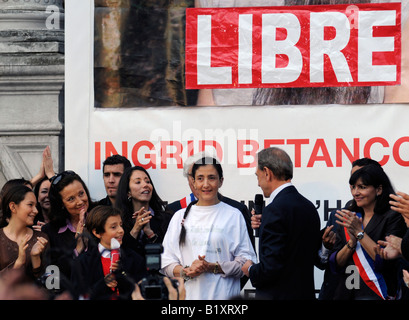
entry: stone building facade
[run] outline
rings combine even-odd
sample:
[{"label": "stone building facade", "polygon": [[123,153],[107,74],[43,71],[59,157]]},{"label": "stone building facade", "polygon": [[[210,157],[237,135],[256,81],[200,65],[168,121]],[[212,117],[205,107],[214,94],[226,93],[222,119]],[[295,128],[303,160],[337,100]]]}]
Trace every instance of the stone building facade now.
[{"label": "stone building facade", "polygon": [[64,0],[1,0],[0,5],[0,189],[6,180],[23,177],[29,179],[39,172],[44,147],[50,146],[54,162],[54,169],[56,173],[64,167],[64,20]]}]

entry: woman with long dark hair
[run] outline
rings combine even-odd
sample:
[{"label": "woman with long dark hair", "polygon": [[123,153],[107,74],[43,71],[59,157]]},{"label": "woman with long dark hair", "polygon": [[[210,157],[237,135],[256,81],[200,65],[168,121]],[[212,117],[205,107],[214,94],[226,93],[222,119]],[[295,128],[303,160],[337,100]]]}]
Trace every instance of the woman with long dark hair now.
[{"label": "woman with long dark hair", "polygon": [[38,215],[36,216],[35,223],[33,227],[34,228],[40,231],[42,226],[49,222],[49,218],[48,216],[51,210],[51,206],[49,198],[49,191],[51,183],[48,177],[45,177],[39,181],[36,185],[33,190],[35,195],[37,199],[37,205]]},{"label": "woman with long dark hair", "polygon": [[124,238],[124,246],[129,246],[142,255],[144,255],[144,248],[146,244],[153,243],[161,243],[172,215],[170,211],[167,211],[165,204],[156,191],[149,173],[143,167],[137,166],[125,169],[118,186],[117,196],[115,207],[121,210],[123,215],[123,224],[125,233]]},{"label": "woman with long dark hair", "polygon": [[84,229],[85,219],[87,214],[95,205],[91,200],[90,194],[86,185],[79,175],[72,171],[67,170],[56,175],[51,180],[49,195],[51,210],[49,214],[49,223],[45,224],[41,230],[47,234],[50,240],[50,247],[51,251],[50,256],[50,263],[59,267],[61,274],[70,279],[71,267],[74,258],[78,256],[85,248],[86,245],[82,236]]},{"label": "woman with long dark hair", "polygon": [[8,189],[2,196],[2,214],[0,220],[0,275],[6,272],[10,269],[24,269],[26,274],[34,279],[41,275],[44,270],[44,254],[48,246],[48,237],[44,233],[32,229],[31,227],[38,212],[36,206],[36,198],[31,188],[23,185],[17,185]]}]

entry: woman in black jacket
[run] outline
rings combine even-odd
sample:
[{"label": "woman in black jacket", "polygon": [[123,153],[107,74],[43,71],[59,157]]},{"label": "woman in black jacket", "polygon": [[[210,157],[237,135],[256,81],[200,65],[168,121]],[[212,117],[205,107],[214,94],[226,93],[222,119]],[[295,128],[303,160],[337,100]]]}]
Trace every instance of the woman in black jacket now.
[{"label": "woman in black jacket", "polygon": [[162,243],[165,234],[172,215],[171,211],[168,211],[164,203],[157,193],[148,172],[143,167],[135,166],[125,170],[119,183],[115,207],[121,210],[125,234],[124,237],[124,246],[128,246],[132,248],[141,255],[145,255],[144,249],[146,244],[153,243]]}]

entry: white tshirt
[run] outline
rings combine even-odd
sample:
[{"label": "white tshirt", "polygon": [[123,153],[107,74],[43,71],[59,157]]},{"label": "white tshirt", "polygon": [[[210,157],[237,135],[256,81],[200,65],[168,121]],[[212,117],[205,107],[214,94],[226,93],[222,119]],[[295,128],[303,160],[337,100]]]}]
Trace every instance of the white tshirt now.
[{"label": "white tshirt", "polygon": [[[186,230],[185,244],[180,248],[179,239],[183,216],[186,209],[182,209],[176,212],[172,218],[163,242],[164,251],[161,258],[163,268],[173,263],[177,263],[183,266],[190,266],[194,260],[198,259],[198,255],[205,256],[205,260],[211,263],[226,261],[233,261],[236,257],[240,257],[251,260],[256,262],[256,256],[248,234],[245,222],[241,212],[237,209],[223,202],[211,206],[192,206],[184,223]],[[199,276],[185,282],[187,300],[208,300],[212,299],[225,300],[240,294],[240,278],[210,273],[204,273]]]}]

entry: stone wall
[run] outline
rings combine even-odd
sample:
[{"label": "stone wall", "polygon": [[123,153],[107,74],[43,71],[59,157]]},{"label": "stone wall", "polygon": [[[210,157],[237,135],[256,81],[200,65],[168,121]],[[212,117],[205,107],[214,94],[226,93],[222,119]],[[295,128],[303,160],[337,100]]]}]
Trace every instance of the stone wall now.
[{"label": "stone wall", "polygon": [[6,180],[23,177],[29,179],[37,173],[41,164],[42,152],[46,146],[50,146],[53,157],[55,171],[60,171],[64,165],[64,132],[63,128],[64,118],[64,7],[63,0],[1,0],[0,5],[0,189]]}]

